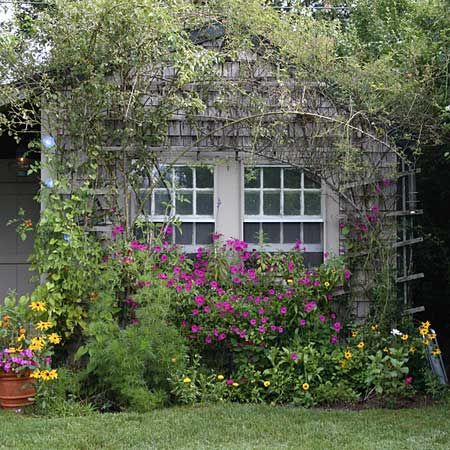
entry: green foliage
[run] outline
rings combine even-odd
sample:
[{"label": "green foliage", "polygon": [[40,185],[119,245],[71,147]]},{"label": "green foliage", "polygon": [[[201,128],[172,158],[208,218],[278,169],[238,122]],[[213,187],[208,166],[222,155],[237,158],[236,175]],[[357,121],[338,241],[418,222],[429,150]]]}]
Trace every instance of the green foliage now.
[{"label": "green foliage", "polygon": [[379,350],[373,355],[369,356],[370,363],[367,369],[366,382],[369,386],[373,385],[376,393],[380,395],[393,396],[405,395],[409,387],[405,383],[404,379],[409,370],[407,366],[408,358],[408,352],[403,349],[390,349],[389,354],[384,354]]},{"label": "green foliage", "polygon": [[[178,331],[168,320],[171,302],[166,292],[157,287],[147,289],[142,296],[146,301],[136,313],[138,323],[133,324],[121,329],[115,320],[106,321],[102,320],[90,323],[88,333],[89,339],[86,345],[79,350],[78,356],[85,354],[89,356],[88,364],[84,372],[84,378],[88,388],[88,393],[96,403],[110,404],[114,408],[126,406],[139,411],[146,411],[168,402],[169,385],[167,380],[174,369],[181,364],[184,358],[184,344]],[[94,398],[99,394],[105,398]]]},{"label": "green foliage", "polygon": [[39,390],[36,400],[36,404],[33,408],[33,414],[49,417],[76,417],[94,414],[95,410],[91,404],[84,401],[82,397],[82,385],[79,374],[64,368],[60,368],[58,372],[58,379],[47,385],[42,389]]},{"label": "green foliage", "polygon": [[327,406],[351,404],[357,403],[360,399],[360,394],[345,381],[341,381],[334,383],[328,380],[317,386],[314,393],[317,403]]}]

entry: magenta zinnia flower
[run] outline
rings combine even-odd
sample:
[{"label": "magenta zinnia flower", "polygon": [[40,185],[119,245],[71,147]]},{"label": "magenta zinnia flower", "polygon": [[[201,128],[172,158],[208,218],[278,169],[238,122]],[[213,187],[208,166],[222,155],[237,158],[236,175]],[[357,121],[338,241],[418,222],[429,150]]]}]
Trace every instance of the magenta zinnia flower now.
[{"label": "magenta zinnia flower", "polygon": [[298,354],[296,353],[291,353],[290,358],[293,362],[294,361],[298,360]]}]

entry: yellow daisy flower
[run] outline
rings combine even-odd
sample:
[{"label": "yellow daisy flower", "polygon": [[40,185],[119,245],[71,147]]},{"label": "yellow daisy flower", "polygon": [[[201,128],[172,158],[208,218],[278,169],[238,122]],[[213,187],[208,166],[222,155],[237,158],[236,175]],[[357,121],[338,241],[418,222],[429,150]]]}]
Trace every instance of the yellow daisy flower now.
[{"label": "yellow daisy flower", "polygon": [[429,340],[433,340],[436,339],[437,336],[436,333],[431,333],[427,335],[427,337]]},{"label": "yellow daisy flower", "polygon": [[432,355],[435,356],[439,355],[441,354],[441,350],[439,348],[435,348],[432,352]]},{"label": "yellow daisy flower", "polygon": [[44,370],[40,371],[40,379],[47,381],[51,379],[50,376],[50,371],[48,370]]},{"label": "yellow daisy flower", "polygon": [[49,378],[49,379],[53,380],[51,379],[56,379],[58,378],[58,374],[56,369],[51,369],[53,370],[50,370],[48,374]]},{"label": "yellow daisy flower", "polygon": [[51,333],[51,334],[47,336],[49,342],[53,344],[59,344],[61,342],[62,338],[56,333]]},{"label": "yellow daisy flower", "polygon": [[416,348],[415,346],[411,346],[409,349],[410,354],[411,353],[415,353],[416,352]]},{"label": "yellow daisy flower", "polygon": [[422,342],[423,345],[426,346],[429,344],[429,340],[428,339],[424,339]]},{"label": "yellow daisy flower", "polygon": [[361,341],[357,344],[357,348],[362,349],[365,347],[365,343],[362,341]]},{"label": "yellow daisy flower", "polygon": [[45,342],[43,338],[41,337],[34,337],[33,339],[32,337],[29,347],[29,349],[33,351],[39,351],[43,349],[45,345]]},{"label": "yellow daisy flower", "polygon": [[403,334],[401,337],[401,340],[405,341],[408,340],[409,336],[407,334]]},{"label": "yellow daisy flower", "polygon": [[220,381],[224,380],[224,376],[220,374],[217,376],[218,381],[219,380]]},{"label": "yellow daisy flower", "polygon": [[183,379],[183,383],[187,384],[191,383],[192,380],[188,377],[186,377]]},{"label": "yellow daisy flower", "polygon": [[49,328],[53,327],[53,323],[50,321],[40,321],[34,326],[39,330],[44,331],[49,329]]},{"label": "yellow daisy flower", "polygon": [[351,335],[352,333],[352,337],[357,337],[358,333],[357,331],[352,331]]},{"label": "yellow daisy flower", "polygon": [[351,351],[345,351],[344,356],[344,357],[348,360],[352,358],[352,354]]},{"label": "yellow daisy flower", "polygon": [[42,312],[46,311],[46,307],[45,303],[38,301],[33,301],[29,306],[32,310],[38,312]]},{"label": "yellow daisy flower", "polygon": [[304,383],[302,386],[303,390],[305,391],[309,390],[309,386],[310,387],[308,383]]},{"label": "yellow daisy flower", "polygon": [[234,387],[238,387],[239,385],[239,383],[235,382],[231,385]]},{"label": "yellow daisy flower", "polygon": [[377,324],[373,324],[371,327],[372,332],[373,331],[377,331],[378,330],[378,326]]},{"label": "yellow daisy flower", "polygon": [[389,348],[388,347],[384,347],[383,350],[383,352],[388,353],[389,353]]},{"label": "yellow daisy flower", "polygon": [[271,383],[270,381],[264,381],[263,383],[264,387],[269,387]]},{"label": "yellow daisy flower", "polygon": [[35,369],[30,375],[30,377],[37,379],[41,378],[40,377],[40,371],[39,369]]},{"label": "yellow daisy flower", "polygon": [[329,288],[330,287],[330,283],[327,281],[325,281],[324,284],[325,288]]}]

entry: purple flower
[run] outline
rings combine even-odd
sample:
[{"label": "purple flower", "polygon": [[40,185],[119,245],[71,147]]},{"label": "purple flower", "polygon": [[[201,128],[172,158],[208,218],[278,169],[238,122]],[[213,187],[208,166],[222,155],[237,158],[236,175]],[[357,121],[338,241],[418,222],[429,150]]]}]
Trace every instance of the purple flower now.
[{"label": "purple flower", "polygon": [[124,226],[121,224],[119,224],[114,227],[112,231],[112,237],[115,238],[116,238],[117,235],[122,234],[123,234],[124,230]]},{"label": "purple flower", "polygon": [[291,353],[290,355],[290,359],[293,361],[297,361],[298,360],[298,356],[297,353]]},{"label": "purple flower", "polygon": [[195,302],[198,306],[202,306],[205,302],[205,301],[204,297],[200,295],[196,295],[194,300]]},{"label": "purple flower", "polygon": [[224,333],[220,333],[217,338],[218,338],[218,341],[222,341],[226,339],[226,334]]},{"label": "purple flower", "polygon": [[306,320],[302,319],[299,320],[299,324],[302,328],[303,327],[306,325]]},{"label": "purple flower", "polygon": [[200,326],[194,324],[194,325],[191,326],[191,331],[194,333],[198,333],[200,330]]},{"label": "purple flower", "polygon": [[207,344],[211,344],[212,342],[212,337],[208,335],[205,337],[205,343]]},{"label": "purple flower", "polygon": [[349,270],[345,270],[344,273],[344,277],[347,282],[349,280],[351,276],[351,272]]},{"label": "purple flower", "polygon": [[266,328],[262,325],[257,328],[258,332],[262,334],[263,333],[266,331]]},{"label": "purple flower", "polygon": [[332,327],[333,327],[334,330],[339,333],[339,331],[340,331],[342,327],[340,322],[335,322]]},{"label": "purple flower", "polygon": [[232,279],[233,283],[238,284],[242,283],[241,282],[241,279],[239,277],[235,277]]},{"label": "purple flower", "polygon": [[311,301],[305,305],[304,310],[305,312],[309,312],[313,310],[317,307],[317,304],[315,302]]},{"label": "purple flower", "polygon": [[333,335],[330,338],[330,343],[333,344],[337,344],[338,339],[337,336]]},{"label": "purple flower", "polygon": [[321,316],[320,314],[319,319],[321,322],[325,322],[326,321],[326,317],[322,315]]},{"label": "purple flower", "polygon": [[249,322],[250,324],[254,326],[254,324],[255,326],[257,322],[256,319],[251,319]]},{"label": "purple flower", "polygon": [[286,306],[282,306],[280,309],[280,314],[285,315],[287,312],[287,308]]},{"label": "purple flower", "polygon": [[213,242],[219,240],[222,235],[223,234],[217,233],[212,233],[211,237]]}]

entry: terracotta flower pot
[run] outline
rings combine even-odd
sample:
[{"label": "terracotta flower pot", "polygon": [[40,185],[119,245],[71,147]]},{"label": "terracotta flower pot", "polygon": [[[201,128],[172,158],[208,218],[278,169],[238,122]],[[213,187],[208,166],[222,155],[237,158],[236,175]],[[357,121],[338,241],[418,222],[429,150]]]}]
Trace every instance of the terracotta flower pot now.
[{"label": "terracotta flower pot", "polygon": [[28,376],[23,376],[13,373],[4,373],[0,372],[0,407],[4,409],[16,409],[33,404],[35,401],[33,397],[36,395],[35,383],[35,379]]}]

